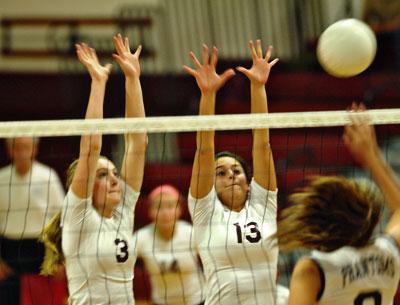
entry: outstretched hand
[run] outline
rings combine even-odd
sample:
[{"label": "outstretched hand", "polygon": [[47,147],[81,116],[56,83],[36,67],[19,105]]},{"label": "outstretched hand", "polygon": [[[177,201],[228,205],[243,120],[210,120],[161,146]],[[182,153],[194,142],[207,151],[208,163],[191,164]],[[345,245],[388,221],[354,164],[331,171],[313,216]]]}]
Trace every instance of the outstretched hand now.
[{"label": "outstretched hand", "polygon": [[363,104],[357,105],[354,102],[349,112],[351,123],[345,126],[343,138],[344,143],[352,155],[354,159],[361,163],[362,165],[366,165],[372,156],[373,157],[379,150],[374,129],[374,127],[370,125],[370,120],[365,111],[365,107]]},{"label": "outstretched hand", "polygon": [[183,68],[187,73],[195,77],[197,83],[202,93],[216,92],[220,88],[224,85],[227,80],[232,77],[235,73],[233,69],[229,69],[224,72],[220,75],[216,73],[216,66],[218,58],[218,51],[216,47],[213,47],[212,51],[211,58],[209,56],[209,52],[208,47],[204,44],[202,48],[203,64],[201,64],[193,52],[190,52],[190,56],[193,63],[196,69],[191,68],[188,66],[184,65]]},{"label": "outstretched hand", "polygon": [[139,58],[142,48],[140,44],[133,55],[130,49],[128,37],[123,37],[119,34],[113,37],[114,45],[118,54],[113,53],[113,57],[118,63],[126,76],[139,77],[141,73],[141,70],[139,60]]},{"label": "outstretched hand", "polygon": [[89,73],[92,79],[95,80],[106,81],[111,71],[112,66],[111,64],[107,64],[103,66],[99,63],[95,50],[84,43],[76,44],[76,50],[79,61],[85,66]]},{"label": "outstretched hand", "polygon": [[250,50],[252,56],[253,64],[251,68],[247,69],[241,66],[237,67],[236,69],[244,74],[249,78],[252,83],[260,85],[265,85],[268,79],[270,72],[271,68],[277,63],[279,59],[275,59],[270,62],[269,61],[271,57],[272,53],[272,46],[268,47],[265,57],[263,57],[263,53],[261,44],[261,40],[257,39],[255,48],[253,41],[251,40],[249,44]]}]

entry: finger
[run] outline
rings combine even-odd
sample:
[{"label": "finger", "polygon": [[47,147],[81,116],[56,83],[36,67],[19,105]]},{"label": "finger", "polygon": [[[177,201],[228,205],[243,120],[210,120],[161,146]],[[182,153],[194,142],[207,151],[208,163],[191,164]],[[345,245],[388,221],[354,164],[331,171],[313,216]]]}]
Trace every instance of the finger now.
[{"label": "finger", "polygon": [[82,51],[82,46],[78,44],[74,45],[76,46],[76,51],[77,55],[80,60],[83,60],[85,55],[83,49]]},{"label": "finger", "polygon": [[229,69],[227,70],[223,73],[222,74],[220,77],[221,77],[221,80],[223,84],[229,79],[235,75],[235,73],[233,69]]},{"label": "finger", "polygon": [[250,74],[249,70],[241,66],[237,66],[239,67],[236,67],[236,71],[237,70],[242,73],[248,77],[249,77],[249,72]]},{"label": "finger", "polygon": [[90,53],[92,58],[98,63],[99,63],[99,62],[96,52],[94,48],[90,48]]},{"label": "finger", "polygon": [[82,48],[83,51],[87,57],[91,57],[91,53],[90,48],[86,43],[83,43],[81,44]]},{"label": "finger", "polygon": [[345,127],[345,131],[344,135],[345,134],[347,138],[349,143],[351,143],[353,138],[356,137],[357,132],[356,132],[354,127],[356,126],[352,125],[346,125]]},{"label": "finger", "polygon": [[191,59],[194,64],[196,68],[200,69],[202,66],[193,52],[188,53],[190,54]]},{"label": "finger", "polygon": [[344,143],[346,147],[350,147],[351,145],[351,141],[349,135],[346,133],[344,133],[342,137]]},{"label": "finger", "polygon": [[110,73],[112,69],[112,64],[111,63],[107,63],[105,66],[106,69],[108,74],[110,74]]},{"label": "finger", "polygon": [[269,63],[270,67],[272,67],[280,60],[277,58],[275,59]]},{"label": "finger", "polygon": [[203,59],[203,63],[204,65],[208,65],[209,61],[209,54],[207,45],[203,44],[202,51]]},{"label": "finger", "polygon": [[130,53],[131,53],[130,47],[129,44],[129,38],[127,37],[125,37],[124,42],[125,50]]},{"label": "finger", "polygon": [[142,50],[142,45],[139,45],[136,50],[134,54],[135,56],[139,58],[140,55]]},{"label": "finger", "polygon": [[255,50],[253,41],[251,39],[249,43],[250,50],[252,57],[253,61],[257,59],[257,54]]},{"label": "finger", "polygon": [[268,45],[267,51],[265,56],[265,60],[268,62],[270,59],[272,54],[273,48],[271,45],[269,47]]},{"label": "finger", "polygon": [[121,56],[117,55],[119,54],[113,53],[112,56],[117,62],[117,63],[121,65],[122,61],[122,60]]},{"label": "finger", "polygon": [[123,54],[124,50],[123,49],[122,42],[120,34],[117,34],[119,35],[113,37],[114,43],[115,48],[117,52],[119,55]]},{"label": "finger", "polygon": [[218,49],[214,46],[212,50],[211,61],[211,65],[214,67],[216,67],[218,59]]},{"label": "finger", "polygon": [[197,73],[195,70],[185,65],[183,65],[183,70],[189,74],[194,77],[196,77]]},{"label": "finger", "polygon": [[356,101],[353,101],[351,105],[351,110],[353,111],[357,111],[358,110],[358,106]]},{"label": "finger", "polygon": [[261,40],[259,39],[258,39],[257,38],[256,43],[257,57],[260,58],[264,57],[263,56],[262,48],[261,44]]}]

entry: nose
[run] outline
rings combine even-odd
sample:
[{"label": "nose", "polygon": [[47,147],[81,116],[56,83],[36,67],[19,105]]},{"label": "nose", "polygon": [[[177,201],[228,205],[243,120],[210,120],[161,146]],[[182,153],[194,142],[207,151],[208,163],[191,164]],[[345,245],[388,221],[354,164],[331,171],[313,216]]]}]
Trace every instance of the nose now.
[{"label": "nose", "polygon": [[117,176],[113,173],[111,175],[111,184],[113,185],[118,184],[119,180]]}]

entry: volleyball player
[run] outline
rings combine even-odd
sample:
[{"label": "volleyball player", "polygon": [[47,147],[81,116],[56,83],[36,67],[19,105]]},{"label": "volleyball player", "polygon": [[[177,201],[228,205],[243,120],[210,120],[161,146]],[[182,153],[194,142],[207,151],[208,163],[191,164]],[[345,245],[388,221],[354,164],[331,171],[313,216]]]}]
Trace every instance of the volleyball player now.
[{"label": "volleyball player", "polygon": [[180,219],[182,211],[182,200],[180,192],[173,185],[164,184],[153,189],[148,196],[149,213],[152,223],[146,226],[135,233],[137,256],[143,260],[146,269],[149,273],[152,293],[152,300],[153,304],[164,305],[194,305],[203,303],[204,299],[204,276],[199,264],[197,250],[193,240],[192,225]]},{"label": "volleyball player", "polygon": [[[290,287],[289,305],[333,304],[378,305],[388,305],[392,303],[400,278],[400,255],[399,251],[400,235],[400,189],[394,174],[382,157],[376,141],[373,127],[368,124],[367,117],[352,117],[352,123],[345,128],[344,142],[353,156],[371,175],[381,190],[392,213],[384,234],[371,239],[372,232],[381,216],[381,198],[371,186],[340,177],[317,177],[301,192],[291,195],[290,200],[291,205],[283,211],[282,218],[278,224],[278,237],[280,248],[287,250],[302,248],[314,250],[310,256],[306,256],[299,260],[293,272]],[[354,110],[364,110],[357,106]]]},{"label": "volleyball player", "polygon": [[[62,230],[62,253],[65,259],[69,291],[69,304],[106,304],[111,305],[134,304],[132,280],[135,259],[132,238],[135,205],[138,198],[142,183],[147,137],[144,133],[125,134],[125,152],[120,174],[111,161],[100,155],[102,140],[101,134],[82,135],[78,160],[70,166],[68,175],[69,189],[63,206],[61,222]],[[123,71],[126,79],[126,104],[125,109],[126,117],[141,117],[145,116],[139,78],[140,74],[139,58],[141,46],[132,54],[129,47],[129,41],[119,35],[113,38],[117,53],[113,55]],[[90,95],[86,113],[86,119],[102,118],[105,87],[112,65],[101,66],[94,50],[82,43],[76,46],[79,59],[88,71],[92,79]],[[61,262],[54,257],[53,262]],[[60,242],[59,236],[55,239],[51,239]],[[47,233],[51,233],[50,227]]]},{"label": "volleyball player", "polygon": [[[189,209],[193,220],[194,236],[204,268],[206,280],[206,304],[240,305],[275,304],[278,249],[276,242],[269,239],[276,231],[277,193],[276,177],[271,148],[269,144],[269,131],[265,129],[253,130],[253,162],[254,174],[253,179],[243,159],[228,151],[214,155],[214,131],[197,131],[197,148],[193,165],[189,196]],[[220,75],[216,74],[217,50],[214,46],[210,59],[207,45],[202,48],[203,63],[201,64],[192,51],[190,55],[196,69],[184,65],[184,69],[195,78],[201,92],[199,115],[214,115],[217,90],[235,73],[231,68]],[[256,46],[250,41],[250,50],[253,61],[253,66],[249,70],[242,67],[236,68],[250,79],[251,87],[251,113],[266,113],[268,109],[265,87],[271,69],[278,60],[270,61],[273,47],[269,47],[264,58],[260,40],[257,40]]]}]

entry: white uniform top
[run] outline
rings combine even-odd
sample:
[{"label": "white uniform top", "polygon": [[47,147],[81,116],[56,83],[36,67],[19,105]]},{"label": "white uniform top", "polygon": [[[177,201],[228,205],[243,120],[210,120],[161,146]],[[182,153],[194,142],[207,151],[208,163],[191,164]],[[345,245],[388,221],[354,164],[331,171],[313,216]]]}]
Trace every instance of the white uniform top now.
[{"label": "white uniform top", "polygon": [[344,247],[330,253],[325,253],[314,251],[311,254],[311,258],[319,265],[321,276],[321,289],[318,305],[365,305],[369,304],[378,305],[391,305],[398,286],[400,275],[400,254],[398,246],[392,237],[385,235],[381,235],[371,245],[358,249],[351,247]]},{"label": "white uniform top", "polygon": [[65,196],[64,189],[56,172],[49,167],[34,160],[31,170],[25,176],[20,176],[16,171],[14,166],[10,165],[5,167],[0,170],[0,236],[12,239],[37,239],[42,231],[45,225],[61,207]]},{"label": "white uniform top", "polygon": [[276,241],[270,237],[276,232],[277,196],[277,191],[268,191],[256,183],[253,179],[250,185],[250,195],[243,209],[238,213],[225,208],[218,198],[214,187],[208,195],[201,199],[195,199],[189,194],[189,210],[193,220],[195,241],[203,264],[206,281],[206,305],[248,305],[275,304],[276,283],[278,256],[278,247]]},{"label": "white uniform top", "polygon": [[140,230],[135,234],[137,239],[137,255],[143,259],[146,268],[150,276],[153,303],[158,304],[191,305],[198,304],[204,301],[204,295],[203,291],[204,283],[204,276],[198,262],[198,256],[193,237],[192,227],[189,223],[179,220],[176,224],[173,238],[168,241],[161,239],[155,232],[155,224],[150,224]]},{"label": "white uniform top", "polygon": [[139,193],[135,192],[127,185],[123,184],[124,195],[123,200],[115,210],[112,218],[101,217],[92,205],[92,198],[80,199],[70,189],[64,201],[62,221],[62,247],[66,260],[66,269],[68,281],[70,305],[117,305],[134,304],[132,279],[135,260],[132,237],[134,219],[134,210]]},{"label": "white uniform top", "polygon": [[289,289],[283,285],[277,284],[277,298],[276,305],[287,305],[289,297]]}]

